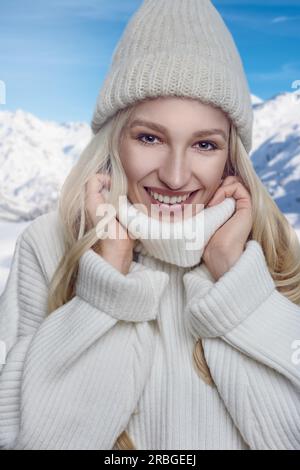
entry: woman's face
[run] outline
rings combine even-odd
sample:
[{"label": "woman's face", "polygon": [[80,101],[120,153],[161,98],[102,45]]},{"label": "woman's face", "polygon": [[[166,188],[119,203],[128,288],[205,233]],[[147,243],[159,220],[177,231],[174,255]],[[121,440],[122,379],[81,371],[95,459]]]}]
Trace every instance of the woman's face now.
[{"label": "woman's face", "polygon": [[[222,177],[228,156],[230,123],[223,111],[207,104],[203,104],[197,100],[174,97],[161,97],[156,99],[140,103],[136,106],[128,125],[124,130],[120,148],[120,156],[128,181],[128,197],[132,204],[143,204],[149,213],[154,206],[164,213],[173,214],[176,210],[181,212],[184,204],[204,204],[196,209],[196,213],[208,203],[221,183]],[[189,196],[185,201],[171,199],[178,196]],[[168,198],[162,200],[162,195]]]}]

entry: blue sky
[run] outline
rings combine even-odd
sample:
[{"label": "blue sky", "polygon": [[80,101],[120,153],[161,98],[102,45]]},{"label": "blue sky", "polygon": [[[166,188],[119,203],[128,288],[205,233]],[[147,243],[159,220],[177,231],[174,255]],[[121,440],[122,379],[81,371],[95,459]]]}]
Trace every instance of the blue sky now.
[{"label": "blue sky", "polygon": [[[0,79],[6,83],[6,105],[0,105],[0,110],[6,109],[15,110],[19,108],[30,112],[43,119],[59,121],[90,121],[98,93],[107,71],[112,53],[130,17],[141,4],[141,0],[0,0]],[[266,99],[280,92],[291,91],[292,81],[300,79],[300,0],[272,0],[268,1],[248,0],[212,0],[234,37],[241,55],[252,93]]]}]

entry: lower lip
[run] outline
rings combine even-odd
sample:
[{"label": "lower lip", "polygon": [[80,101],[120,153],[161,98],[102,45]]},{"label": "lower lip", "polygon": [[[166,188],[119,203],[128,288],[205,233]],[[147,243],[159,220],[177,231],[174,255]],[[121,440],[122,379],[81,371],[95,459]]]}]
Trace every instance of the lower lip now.
[{"label": "lower lip", "polygon": [[152,204],[159,205],[161,209],[169,211],[171,210],[175,212],[177,212],[182,211],[182,210],[186,204],[191,204],[195,197],[198,192],[198,190],[192,193],[191,194],[186,200],[180,203],[176,204],[168,204],[160,202],[153,198],[146,188],[144,188]]}]

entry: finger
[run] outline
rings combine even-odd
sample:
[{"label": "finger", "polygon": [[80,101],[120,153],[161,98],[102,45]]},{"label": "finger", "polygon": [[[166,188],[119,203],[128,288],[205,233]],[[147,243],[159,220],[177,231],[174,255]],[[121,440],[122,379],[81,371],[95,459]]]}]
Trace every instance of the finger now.
[{"label": "finger", "polygon": [[97,213],[98,206],[107,202],[107,191],[105,187],[109,181],[107,175],[101,174],[93,174],[89,179],[86,184],[85,203],[87,210],[89,214],[92,219],[94,225],[96,224],[99,217],[96,215]]},{"label": "finger", "polygon": [[251,198],[249,193],[245,187],[240,182],[236,182],[222,186],[217,190],[214,196],[207,206],[218,204],[223,201],[227,197],[233,197],[237,202],[237,209],[246,208],[251,207]]},{"label": "finger", "polygon": [[231,176],[226,177],[223,181],[222,186],[224,185],[231,184],[235,182],[239,182],[243,183],[242,178],[239,176],[229,175]]},{"label": "finger", "polygon": [[100,192],[104,184],[104,178],[100,178],[100,175],[94,175],[88,179],[86,186],[86,191],[89,195],[91,193],[95,193]]},{"label": "finger", "polygon": [[103,174],[98,173],[98,174],[93,175],[87,182],[86,190],[87,194],[91,194],[100,193],[105,188],[109,189],[110,187],[110,179],[109,175]]},{"label": "finger", "polygon": [[111,188],[111,177],[110,175],[105,173],[106,174],[95,174],[98,176],[99,180],[99,181],[104,183],[104,187],[108,190],[112,189]]},{"label": "finger", "polygon": [[233,197],[237,200],[246,198],[250,199],[250,195],[246,188],[239,182],[236,182],[229,184],[219,187],[214,196],[211,201],[211,202],[215,202],[226,197]]}]

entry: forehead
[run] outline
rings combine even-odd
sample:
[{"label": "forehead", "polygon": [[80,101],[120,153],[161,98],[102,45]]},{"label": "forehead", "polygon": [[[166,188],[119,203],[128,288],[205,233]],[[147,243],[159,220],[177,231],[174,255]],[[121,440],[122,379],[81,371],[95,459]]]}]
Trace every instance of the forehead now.
[{"label": "forehead", "polygon": [[158,97],[144,100],[136,103],[133,107],[129,122],[138,119],[150,120],[153,122],[165,123],[166,124],[189,120],[191,123],[193,122],[198,125],[202,123],[205,127],[209,124],[217,123],[222,126],[224,130],[228,128],[230,121],[227,114],[220,108],[210,103],[204,103],[197,99],[186,97],[169,96],[167,97]]},{"label": "forehead", "polygon": [[169,97],[167,98],[159,98],[136,104],[134,109],[130,116],[127,127],[131,128],[140,126],[150,128],[158,132],[180,136],[192,135],[194,137],[216,134],[222,137],[225,141],[228,140],[230,129],[230,121],[222,110],[209,104],[204,104],[196,100]]}]

